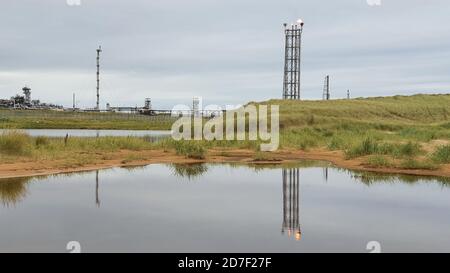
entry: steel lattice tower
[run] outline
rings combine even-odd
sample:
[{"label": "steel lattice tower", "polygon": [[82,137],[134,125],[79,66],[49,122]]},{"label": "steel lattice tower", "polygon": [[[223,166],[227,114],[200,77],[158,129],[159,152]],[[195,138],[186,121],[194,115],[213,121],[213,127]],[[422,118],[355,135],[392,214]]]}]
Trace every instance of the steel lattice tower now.
[{"label": "steel lattice tower", "polygon": [[289,28],[287,24],[284,24],[285,30],[285,65],[284,70],[283,93],[283,99],[300,99],[300,87],[301,65],[301,39],[303,28],[304,23],[300,18],[296,23],[291,25]]}]

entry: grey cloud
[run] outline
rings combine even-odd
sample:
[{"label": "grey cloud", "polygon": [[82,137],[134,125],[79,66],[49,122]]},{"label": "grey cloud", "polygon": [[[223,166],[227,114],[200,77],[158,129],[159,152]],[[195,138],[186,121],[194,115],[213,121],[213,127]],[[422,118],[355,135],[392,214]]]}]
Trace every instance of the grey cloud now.
[{"label": "grey cloud", "polygon": [[348,88],[358,96],[393,95],[400,92],[406,94],[418,92],[444,92],[448,90],[450,78],[450,17],[450,6],[446,0],[384,0],[381,7],[369,7],[364,0],[303,0],[264,1],[258,0],[151,0],[82,0],[81,7],[70,7],[62,0],[3,0],[0,11],[0,97],[12,96],[25,83],[32,86],[34,94],[44,100],[71,105],[71,94],[76,91],[82,105],[91,107],[94,102],[95,80],[95,48],[101,43],[104,49],[102,60],[102,103],[140,105],[145,97],[152,97],[156,106],[167,107],[175,103],[188,103],[190,97],[200,95],[212,103],[220,104],[279,98],[281,94],[283,43],[282,23],[302,17],[305,21],[302,82],[304,98],[320,98],[323,78],[327,74],[332,75],[333,97],[344,97]]}]

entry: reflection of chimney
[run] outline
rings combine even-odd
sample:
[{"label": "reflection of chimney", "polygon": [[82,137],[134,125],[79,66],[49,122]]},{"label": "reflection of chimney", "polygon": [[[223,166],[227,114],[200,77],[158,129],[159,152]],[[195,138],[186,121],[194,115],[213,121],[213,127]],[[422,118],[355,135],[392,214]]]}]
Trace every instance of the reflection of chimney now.
[{"label": "reflection of chimney", "polygon": [[282,232],[283,234],[287,231],[288,236],[294,236],[296,240],[301,240],[301,230],[299,218],[299,169],[282,169],[283,189],[283,219]]}]

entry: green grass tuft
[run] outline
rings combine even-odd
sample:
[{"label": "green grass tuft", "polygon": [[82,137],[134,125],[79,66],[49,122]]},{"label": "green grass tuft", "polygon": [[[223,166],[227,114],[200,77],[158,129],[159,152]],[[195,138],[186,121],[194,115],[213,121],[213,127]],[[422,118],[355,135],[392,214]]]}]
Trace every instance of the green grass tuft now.
[{"label": "green grass tuft", "polygon": [[411,158],[409,158],[405,160],[400,164],[400,167],[404,169],[419,170],[435,170],[439,168],[439,166],[434,163],[430,161],[419,161],[415,159]]},{"label": "green grass tuft", "polygon": [[367,160],[367,165],[371,167],[379,168],[388,167],[392,167],[392,163],[387,157],[379,155],[373,155],[375,156],[370,156]]},{"label": "green grass tuft", "polygon": [[206,149],[203,147],[201,142],[197,141],[175,141],[174,143],[174,147],[177,154],[185,156],[189,158],[198,159],[204,159],[206,156]]},{"label": "green grass tuft", "polygon": [[347,158],[354,158],[362,156],[369,155],[373,154],[377,152],[379,148],[378,144],[373,138],[369,137],[368,137],[359,143],[358,143],[349,149],[345,151],[345,154]]},{"label": "green grass tuft", "polygon": [[254,161],[280,161],[280,159],[278,159],[275,157],[269,152],[265,152],[257,151],[253,158]]},{"label": "green grass tuft", "polygon": [[447,164],[450,163],[450,145],[444,145],[446,146],[441,146],[437,148],[435,152],[433,153],[431,159],[435,162],[443,164]]}]

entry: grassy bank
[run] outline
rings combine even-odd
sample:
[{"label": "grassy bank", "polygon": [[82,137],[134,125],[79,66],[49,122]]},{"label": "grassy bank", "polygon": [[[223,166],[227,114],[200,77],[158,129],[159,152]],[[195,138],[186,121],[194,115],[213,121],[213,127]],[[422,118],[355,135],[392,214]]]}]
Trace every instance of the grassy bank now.
[{"label": "grassy bank", "polygon": [[[0,158],[3,163],[13,163],[17,161],[32,161],[61,160],[68,166],[80,166],[91,163],[98,159],[105,159],[109,153],[124,150],[138,151],[139,150],[152,149],[154,145],[142,138],[122,137],[83,138],[70,137],[67,141],[63,138],[31,137],[25,133],[20,131],[13,130],[4,132],[0,137]],[[100,158],[96,155],[102,156]]]},{"label": "grassy bank", "polygon": [[[32,137],[25,133],[19,130],[8,130],[0,135],[0,159],[2,163],[13,163],[19,161],[56,161],[61,160],[61,164],[68,167],[81,166],[94,163],[102,160],[109,159],[113,156],[122,151],[134,152],[156,150],[174,151],[179,155],[194,159],[204,159],[207,152],[206,148],[200,143],[195,141],[186,141],[180,142],[169,139],[161,140],[157,142],[153,142],[150,138],[142,137],[96,137],[88,138],[76,137],[62,138]],[[124,159],[124,163],[143,159],[138,156],[128,153]]]}]

